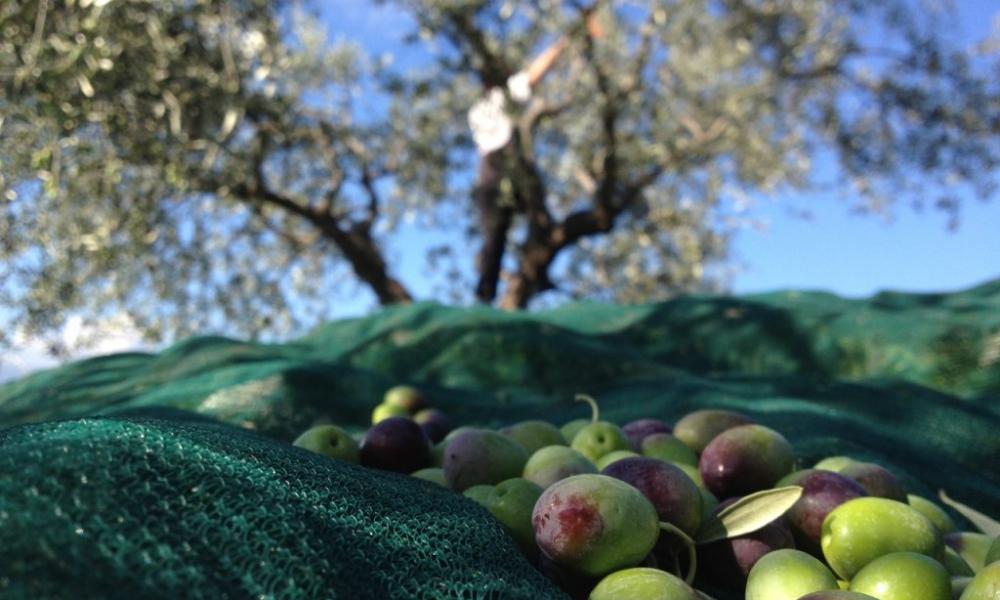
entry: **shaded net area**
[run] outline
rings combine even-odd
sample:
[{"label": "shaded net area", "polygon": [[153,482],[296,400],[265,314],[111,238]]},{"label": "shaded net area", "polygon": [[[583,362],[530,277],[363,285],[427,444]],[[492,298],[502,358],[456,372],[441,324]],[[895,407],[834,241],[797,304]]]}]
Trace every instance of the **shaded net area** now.
[{"label": "shaded net area", "polygon": [[0,592],[14,596],[188,597],[203,590],[206,597],[479,598],[560,597],[520,556],[512,543],[479,506],[424,482],[324,460],[291,447],[288,442],[313,423],[331,422],[362,432],[386,389],[398,383],[417,384],[459,424],[498,426],[532,417],[560,423],[590,414],[572,396],[583,391],[599,399],[603,418],[621,423],[644,416],[671,420],[700,407],[739,409],[788,436],[805,464],[835,453],[875,461],[892,468],[911,491],[933,498],[938,489],[989,514],[1000,514],[1000,435],[1000,280],[954,294],[882,293],[867,299],[846,299],[822,293],[788,292],[737,297],[689,296],[658,304],[624,306],[578,303],[540,312],[515,314],[484,308],[458,309],[423,303],[329,324],[286,344],[257,344],[216,337],[189,338],[157,354],[120,354],[81,361],[0,386],[0,442]]},{"label": "shaded net area", "polygon": [[523,559],[519,550],[485,509],[430,482],[341,463],[228,426],[189,421],[130,418],[73,420],[12,428],[0,434],[0,595],[6,598],[399,598],[559,598],[563,596]]}]

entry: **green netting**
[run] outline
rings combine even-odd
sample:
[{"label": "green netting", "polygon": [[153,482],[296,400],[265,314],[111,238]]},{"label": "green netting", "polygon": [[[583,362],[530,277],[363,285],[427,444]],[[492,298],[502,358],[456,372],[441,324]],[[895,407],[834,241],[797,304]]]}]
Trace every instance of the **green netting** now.
[{"label": "green netting", "polygon": [[0,434],[0,594],[5,598],[399,598],[559,598],[562,594],[521,558],[520,552],[488,512],[433,483],[342,463],[227,426],[179,421],[105,418],[57,422],[13,428]]},{"label": "green netting", "polygon": [[[272,346],[213,337],[190,338],[158,354],[125,354],[85,360],[0,386],[0,426],[48,421],[6,431],[0,446],[0,591],[59,595],[184,596],[202,588],[207,596],[311,598],[318,588],[348,598],[416,597],[447,597],[444,592],[472,597],[542,597],[553,593],[478,506],[418,481],[317,459],[286,444],[314,422],[332,421],[358,432],[367,426],[372,408],[390,385],[416,382],[457,422],[495,426],[531,417],[558,422],[588,415],[572,394],[585,391],[599,398],[604,418],[621,422],[646,415],[672,420],[686,412],[708,406],[738,409],[786,434],[806,463],[828,454],[845,453],[892,467],[911,490],[932,497],[939,488],[987,513],[1000,514],[1000,435],[1000,280],[955,295],[884,294],[863,301],[800,291],[741,297],[692,296],[658,304],[625,307],[581,303],[536,313],[511,314],[484,308],[458,309],[426,304],[386,310],[370,317],[331,323],[294,342]],[[112,419],[50,422],[96,414],[119,415]],[[256,435],[209,420],[252,429]],[[398,565],[419,558],[420,568]]]}]

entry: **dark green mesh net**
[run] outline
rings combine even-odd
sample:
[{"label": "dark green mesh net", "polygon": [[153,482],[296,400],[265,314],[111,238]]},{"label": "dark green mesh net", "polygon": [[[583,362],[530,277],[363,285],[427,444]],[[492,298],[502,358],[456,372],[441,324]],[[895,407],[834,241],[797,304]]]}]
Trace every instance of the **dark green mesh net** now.
[{"label": "dark green mesh net", "polygon": [[[799,292],[739,297],[690,297],[638,307],[574,304],[538,313],[511,314],[484,308],[456,309],[426,304],[387,310],[366,318],[334,322],[295,342],[271,346],[208,336],[186,340],[158,354],[125,354],[85,360],[0,386],[0,426],[46,421],[5,431],[0,438],[0,596],[232,597],[295,598],[545,597],[559,594],[518,555],[514,545],[479,506],[424,482],[335,463],[292,448],[287,442],[313,423],[332,421],[359,433],[368,425],[372,409],[389,386],[415,382],[458,423],[495,426],[533,417],[560,423],[589,413],[571,400],[578,391],[597,396],[605,419],[621,422],[640,417],[675,418],[698,407],[737,408],[787,435],[806,464],[825,455],[846,454],[888,465],[913,492],[933,497],[938,489],[989,514],[1000,514],[1000,400],[1000,280],[954,295],[884,293],[863,301]],[[100,414],[114,418],[54,421]]]},{"label": "dark green mesh net", "polygon": [[144,418],[85,419],[17,427],[0,433],[0,596],[7,598],[99,597],[138,598],[558,598],[562,595],[526,562],[501,527],[483,508],[430,482],[341,463],[228,426]]}]

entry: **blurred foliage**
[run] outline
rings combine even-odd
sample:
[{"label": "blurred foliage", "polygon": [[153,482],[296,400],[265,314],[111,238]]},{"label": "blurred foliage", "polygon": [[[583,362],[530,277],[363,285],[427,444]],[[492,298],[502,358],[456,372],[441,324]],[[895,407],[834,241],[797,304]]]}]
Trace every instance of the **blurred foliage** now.
[{"label": "blurred foliage", "polygon": [[[0,343],[57,332],[69,314],[83,314],[94,323],[122,314],[153,340],[208,330],[255,336],[302,330],[328,317],[333,303],[362,284],[384,303],[407,301],[412,293],[393,276],[392,235],[408,220],[451,235],[455,244],[430,249],[436,281],[453,299],[469,301],[472,287],[455,270],[479,238],[469,214],[470,170],[475,160],[464,112],[490,86],[523,67],[538,50],[581,23],[581,7],[566,0],[393,0],[371,4],[406,12],[408,61],[393,61],[359,45],[370,40],[327,39],[320,15],[297,3],[263,0],[14,0],[0,3],[0,281]],[[998,82],[989,76],[990,57],[975,57],[949,37],[949,11],[934,4],[907,0],[867,3],[854,0],[652,0],[601,4],[597,14],[606,36],[596,41],[574,33],[566,52],[520,116],[520,156],[544,184],[538,207],[518,209],[504,263],[508,287],[538,247],[534,216],[546,215],[555,233],[590,218],[591,228],[554,246],[542,274],[565,297],[644,301],[722,285],[729,234],[748,223],[748,195],[818,187],[817,160],[837,165],[836,186],[865,210],[886,211],[901,201],[937,205],[956,218],[964,192],[992,196],[1000,157]],[[538,281],[525,292],[530,299],[547,289]]]}]

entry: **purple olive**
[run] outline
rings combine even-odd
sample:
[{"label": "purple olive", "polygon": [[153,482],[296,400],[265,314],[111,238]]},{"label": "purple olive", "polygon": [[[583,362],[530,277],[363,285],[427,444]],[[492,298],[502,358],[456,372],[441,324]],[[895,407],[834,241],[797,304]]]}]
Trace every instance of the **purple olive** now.
[{"label": "purple olive", "polygon": [[[699,564],[711,576],[712,580],[733,589],[743,589],[750,571],[760,558],[772,551],[785,548],[796,548],[792,533],[785,519],[782,517],[751,533],[710,543],[699,548]],[[721,502],[712,513],[716,514],[739,499],[734,497]]]},{"label": "purple olive", "polygon": [[671,433],[672,429],[665,422],[655,419],[645,418],[632,421],[622,426],[622,429],[630,441],[634,451],[641,452],[642,444],[642,440],[648,436],[657,433]]},{"label": "purple olive", "polygon": [[905,503],[907,502],[907,495],[893,473],[878,464],[866,462],[853,462],[840,470],[840,474],[857,482],[866,492],[870,496],[886,498]]},{"label": "purple olive", "polygon": [[792,471],[795,458],[791,444],[780,433],[761,425],[742,425],[727,430],[717,436],[705,448],[699,460],[699,470],[706,487],[720,499],[747,494],[772,487],[777,481]]},{"label": "purple olive", "polygon": [[419,425],[407,417],[389,417],[372,426],[365,435],[360,445],[360,462],[364,466],[407,474],[429,466],[431,462],[431,443]]},{"label": "purple olive", "polygon": [[846,501],[867,495],[863,488],[856,482],[842,475],[831,471],[807,469],[790,474],[781,480],[776,486],[797,485],[803,488],[802,496],[785,514],[795,540],[797,549],[805,551],[819,558],[823,558],[820,542],[822,524],[827,515],[835,508]]},{"label": "purple olive", "polygon": [[450,441],[444,451],[443,468],[448,487],[456,491],[462,491],[474,485],[485,484],[494,485],[508,479],[521,476],[529,455],[525,448],[513,440],[495,431],[472,429],[459,434]]},{"label": "purple olive", "polygon": [[445,413],[435,408],[429,408],[420,410],[413,416],[413,420],[418,423],[434,444],[440,442],[452,429],[451,421]]},{"label": "purple olive", "polygon": [[601,474],[619,479],[638,489],[653,505],[660,520],[671,523],[689,535],[694,537],[701,523],[702,499],[697,486],[681,469],[672,464],[655,459],[643,457],[631,457],[616,461],[605,468]]}]

